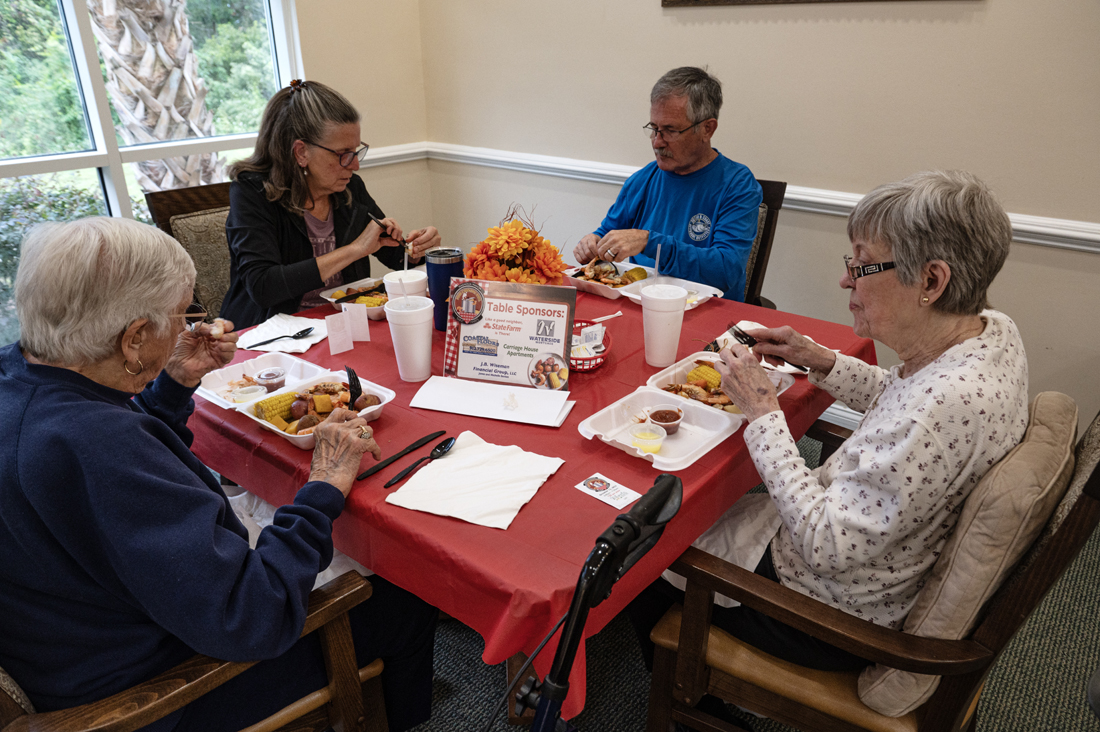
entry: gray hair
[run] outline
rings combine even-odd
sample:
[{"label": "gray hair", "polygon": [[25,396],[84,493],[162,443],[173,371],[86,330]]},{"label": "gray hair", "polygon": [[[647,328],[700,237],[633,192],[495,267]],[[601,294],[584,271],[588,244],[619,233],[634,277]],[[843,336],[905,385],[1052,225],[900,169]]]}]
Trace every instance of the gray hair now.
[{"label": "gray hair", "polygon": [[707,119],[718,118],[723,99],[720,81],[704,69],[696,67],[679,67],[664,74],[653,87],[650,98],[651,104],[673,97],[683,96],[687,98],[686,112],[689,119],[693,124]]},{"label": "gray hair", "polygon": [[[311,199],[308,186],[293,154],[293,146],[296,139],[314,144],[324,137],[330,126],[360,123],[360,114],[342,94],[319,82],[295,80],[291,86],[281,89],[272,96],[265,107],[253,154],[229,166],[229,175],[234,181],[241,172],[257,172],[265,178],[265,192],[268,200],[279,202],[288,209],[300,215]],[[344,193],[345,202],[351,204],[351,193],[347,189]]]},{"label": "gray hair", "polygon": [[93,217],[66,223],[46,223],[35,226],[24,239],[14,289],[22,348],[38,359],[58,366],[81,366],[101,361],[116,352],[118,336],[134,321],[147,317],[157,334],[165,334],[171,323],[169,317],[193,291],[196,273],[192,260],[176,240],[155,227],[125,218]]},{"label": "gray hair", "polygon": [[933,306],[948,314],[973,315],[988,307],[987,290],[1006,260],[1012,238],[1012,227],[1008,216],[987,185],[975,176],[964,171],[926,171],[874,189],[859,202],[848,219],[847,230],[850,241],[881,242],[891,249],[899,281],[908,287],[918,283],[924,263],[940,259],[949,265],[951,277],[942,297]]}]

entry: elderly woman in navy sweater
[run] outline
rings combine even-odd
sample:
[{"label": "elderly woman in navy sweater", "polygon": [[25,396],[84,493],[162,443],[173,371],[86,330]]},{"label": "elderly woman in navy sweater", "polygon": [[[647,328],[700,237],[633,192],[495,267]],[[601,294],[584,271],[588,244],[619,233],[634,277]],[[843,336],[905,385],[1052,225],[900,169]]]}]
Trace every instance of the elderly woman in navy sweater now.
[{"label": "elderly woman in navy sweater", "polygon": [[[192,395],[204,374],[229,362],[237,347],[231,323],[184,328],[196,271],[178,242],[152,227],[127,220],[102,218],[39,226],[25,240],[15,290],[22,339],[0,350],[0,411],[8,419],[0,459],[0,664],[17,680],[40,711],[64,708],[100,699],[164,671],[197,652],[224,659],[261,661],[247,672],[149,729],[236,730],[260,719],[326,682],[319,643],[311,636],[299,641],[313,580],[333,556],[331,533],[365,451],[381,454],[365,422],[352,412],[338,411],[317,429],[311,476],[291,505],[281,507],[253,550],[216,479],[189,450]],[[373,599],[357,608],[352,619],[360,660],[385,659],[383,682],[391,728],[404,730],[426,719],[430,710],[434,609],[375,576]]]}]

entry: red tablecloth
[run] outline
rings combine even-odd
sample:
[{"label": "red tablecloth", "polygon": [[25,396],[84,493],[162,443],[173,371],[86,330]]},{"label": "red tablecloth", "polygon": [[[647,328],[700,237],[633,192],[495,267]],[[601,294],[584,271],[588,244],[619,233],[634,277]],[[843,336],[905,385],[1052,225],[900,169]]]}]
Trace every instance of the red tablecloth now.
[{"label": "red tablecloth", "polygon": [[[614,341],[606,362],[594,372],[570,374],[571,396],[577,403],[561,428],[538,427],[411,408],[409,404],[419,387],[399,380],[387,322],[371,322],[371,341],[333,357],[325,341],[313,347],[303,358],[338,371],[348,364],[364,379],[392,388],[398,396],[372,425],[384,455],[396,452],[418,438],[443,428],[452,436],[469,429],[490,443],[509,444],[566,461],[504,531],[388,505],[382,484],[415,457],[428,454],[430,444],[357,485],[334,529],[335,546],[367,567],[435,605],[485,637],[484,662],[496,665],[520,651],[529,654],[569,606],[579,572],[595,541],[621,512],[573,488],[596,471],[645,494],[659,473],[650,464],[602,442],[581,438],[576,426],[588,416],[629,393],[659,370],[645,364],[641,307],[625,298],[614,301],[578,292],[576,317],[590,319],[622,310],[623,316],[606,322]],[[682,508],[657,545],[616,585],[611,597],[590,614],[585,634],[595,634],[743,494],[760,482],[739,430],[695,464],[677,473],[685,486]],[[308,477],[311,455],[236,413],[199,399],[189,427],[195,432],[194,452],[210,467],[275,505],[287,504]],[[684,358],[724,331],[729,323],[747,319],[769,326],[788,324],[822,344],[873,362],[875,356],[872,341],[855,337],[851,327],[723,300],[712,300],[685,314],[678,356]],[[801,377],[779,399],[793,434],[800,437],[834,400]],[[582,642],[573,670],[564,715],[571,718],[584,707],[586,664]],[[442,375],[443,333],[434,333],[433,374]],[[541,675],[548,671],[556,643],[550,643],[535,664]],[[326,306],[302,314],[320,318],[333,312]],[[256,352],[242,351],[236,360],[256,357]]]}]

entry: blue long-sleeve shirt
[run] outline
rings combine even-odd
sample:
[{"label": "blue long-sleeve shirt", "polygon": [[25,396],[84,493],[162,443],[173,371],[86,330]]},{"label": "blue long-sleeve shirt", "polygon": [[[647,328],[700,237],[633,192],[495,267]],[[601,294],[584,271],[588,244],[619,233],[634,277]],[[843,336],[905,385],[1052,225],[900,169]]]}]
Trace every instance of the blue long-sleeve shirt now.
[{"label": "blue long-sleeve shirt", "polygon": [[[257,660],[278,657],[299,639],[315,575],[332,560],[331,529],[345,502],[339,490],[325,482],[307,482],[291,505],[280,508],[254,551],[215,478],[189,450],[192,436],[185,423],[193,409],[192,392],[163,373],[137,397],[102,386],[70,370],[27,363],[15,343],[0,349],[0,413],[5,415],[4,439],[0,442],[0,664],[17,680],[40,711],[63,708],[105,697],[167,669],[197,652],[228,660]],[[170,716],[161,727],[170,728],[175,722]]]},{"label": "blue long-sleeve shirt", "polygon": [[700,170],[684,175],[662,171],[654,161],[628,178],[604,220],[594,233],[600,237],[615,229],[641,229],[650,232],[646,248],[630,260],[642,265],[653,266],[659,243],[661,247],[660,273],[722,289],[725,299],[743,301],[746,284],[746,266],[756,234],[762,190],[749,168],[718,153],[717,158]]}]

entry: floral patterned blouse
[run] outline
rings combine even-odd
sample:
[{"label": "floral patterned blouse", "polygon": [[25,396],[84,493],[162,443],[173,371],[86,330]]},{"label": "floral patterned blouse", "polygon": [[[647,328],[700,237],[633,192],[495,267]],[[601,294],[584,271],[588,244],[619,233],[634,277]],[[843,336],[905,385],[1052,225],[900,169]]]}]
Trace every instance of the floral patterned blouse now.
[{"label": "floral patterned blouse", "polygon": [[766,414],[745,427],[745,441],[782,522],[770,542],[776,571],[784,585],[857,616],[888,627],[899,627],[956,523],[963,502],[984,473],[1022,439],[1028,419],[1028,367],[1017,326],[1005,314],[987,309],[982,313],[984,332],[951,348],[915,374],[902,379],[899,365],[888,371],[840,354],[828,376],[811,376],[813,382],[865,416],[849,440],[820,467],[812,471],[806,468],[781,411]]}]

